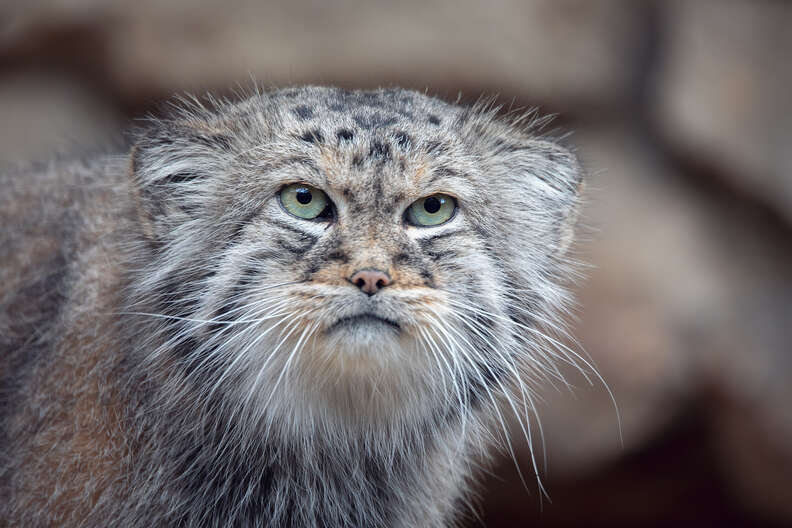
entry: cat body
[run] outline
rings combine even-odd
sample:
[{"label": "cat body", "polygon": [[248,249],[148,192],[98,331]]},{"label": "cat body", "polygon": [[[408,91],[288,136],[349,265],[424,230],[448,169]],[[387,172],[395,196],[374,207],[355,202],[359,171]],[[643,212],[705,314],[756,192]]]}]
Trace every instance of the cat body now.
[{"label": "cat body", "polygon": [[563,286],[570,267],[565,255],[577,207],[581,176],[572,153],[481,106],[466,108],[400,89],[365,92],[307,86],[254,94],[241,102],[187,102],[169,119],[155,119],[135,133],[129,152],[0,176],[0,523],[12,526],[441,526],[453,524],[469,498],[472,464],[484,458],[502,421],[502,398],[517,415],[531,412],[530,383],[556,374],[546,335],[568,298]]}]

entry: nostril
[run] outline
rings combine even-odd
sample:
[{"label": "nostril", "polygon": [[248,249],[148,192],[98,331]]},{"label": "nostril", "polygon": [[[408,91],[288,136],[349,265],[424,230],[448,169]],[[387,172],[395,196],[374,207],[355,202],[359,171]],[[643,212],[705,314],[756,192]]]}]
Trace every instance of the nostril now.
[{"label": "nostril", "polygon": [[348,280],[366,294],[371,295],[375,294],[381,289],[391,284],[391,280],[388,274],[380,270],[368,268],[356,271]]}]

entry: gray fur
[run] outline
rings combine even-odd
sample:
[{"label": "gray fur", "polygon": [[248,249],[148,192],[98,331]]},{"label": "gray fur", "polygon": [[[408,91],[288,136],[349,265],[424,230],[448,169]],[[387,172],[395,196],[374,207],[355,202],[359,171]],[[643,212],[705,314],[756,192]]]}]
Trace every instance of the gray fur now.
[{"label": "gray fur", "polygon": [[[361,92],[309,86],[255,94],[240,102],[184,100],[170,119],[153,119],[136,133],[129,154],[55,165],[0,177],[0,508],[0,521],[9,526],[446,526],[469,508],[473,461],[482,459],[504,424],[503,410],[519,415],[531,444],[532,385],[539,379],[560,379],[556,362],[577,360],[554,339],[568,297],[563,285],[572,267],[565,255],[577,208],[581,173],[570,151],[534,134],[535,118],[502,119],[487,104],[466,108],[400,89]],[[336,206],[336,219],[321,223],[292,217],[278,202],[279,189],[297,181],[323,189]],[[404,211],[413,201],[438,191],[455,196],[460,207],[451,222],[429,229],[404,224]],[[353,270],[367,267],[387,270],[394,283],[370,298],[347,281]],[[328,331],[341,318],[369,312],[396,322],[400,330],[369,323]]]}]

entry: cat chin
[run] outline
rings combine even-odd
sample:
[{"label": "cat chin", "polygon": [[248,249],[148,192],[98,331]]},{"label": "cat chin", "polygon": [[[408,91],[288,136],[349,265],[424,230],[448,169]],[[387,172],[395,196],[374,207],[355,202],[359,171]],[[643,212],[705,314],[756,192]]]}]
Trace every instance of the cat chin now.
[{"label": "cat chin", "polygon": [[369,315],[363,315],[339,320],[326,330],[320,338],[324,340],[326,347],[339,349],[342,354],[344,349],[357,355],[378,354],[387,352],[382,349],[389,349],[393,344],[398,342],[402,330],[397,323],[380,317]]},{"label": "cat chin", "polygon": [[436,389],[433,366],[422,349],[407,332],[397,332],[386,323],[371,322],[320,334],[306,345],[295,360],[289,381],[283,384],[281,396],[285,396],[293,410],[295,404],[311,415],[333,416],[343,421],[380,421],[413,414],[416,408],[428,404],[435,398],[431,393]]},{"label": "cat chin", "polygon": [[[335,423],[360,422],[361,426],[383,420],[403,422],[415,413],[415,409],[436,400],[437,363],[411,332],[411,327],[377,316],[364,315],[347,317],[333,322],[303,339],[303,326],[295,326],[293,335],[282,342],[274,332],[257,343],[256,350],[249,350],[245,360],[236,363],[243,374],[234,392],[242,398],[240,403],[254,414],[263,413],[272,419],[292,421],[328,419]],[[271,353],[279,345],[277,353]]]}]

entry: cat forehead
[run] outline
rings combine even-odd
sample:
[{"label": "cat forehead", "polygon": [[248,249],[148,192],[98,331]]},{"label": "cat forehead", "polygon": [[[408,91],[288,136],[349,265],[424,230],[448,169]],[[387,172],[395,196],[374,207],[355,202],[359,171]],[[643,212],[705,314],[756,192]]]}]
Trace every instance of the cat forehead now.
[{"label": "cat forehead", "polygon": [[276,134],[281,139],[275,148],[284,150],[291,143],[290,156],[296,150],[304,153],[322,183],[348,195],[373,190],[379,193],[410,194],[412,190],[443,183],[439,180],[458,177],[468,163],[456,126],[459,108],[414,92],[398,90],[368,92],[309,88],[276,93],[273,97],[280,117]]},{"label": "cat forehead", "polygon": [[281,114],[306,124],[339,121],[344,121],[360,130],[366,131],[380,129],[408,123],[413,126],[425,125],[429,128],[438,127],[460,108],[434,98],[412,91],[400,89],[365,91],[318,87],[304,87],[306,88],[288,89],[272,93],[271,98],[281,110]]},{"label": "cat forehead", "polygon": [[369,142],[372,156],[388,155],[389,142],[395,141],[401,149],[424,143],[430,149],[437,148],[437,144],[456,135],[461,127],[465,109],[416,92],[400,89],[369,91],[354,91],[325,87],[302,87],[271,92],[252,97],[241,103],[226,122],[228,127],[238,131],[252,142],[264,140],[259,135],[262,131],[267,137],[321,143],[327,146],[340,145],[346,142],[357,144]]}]

